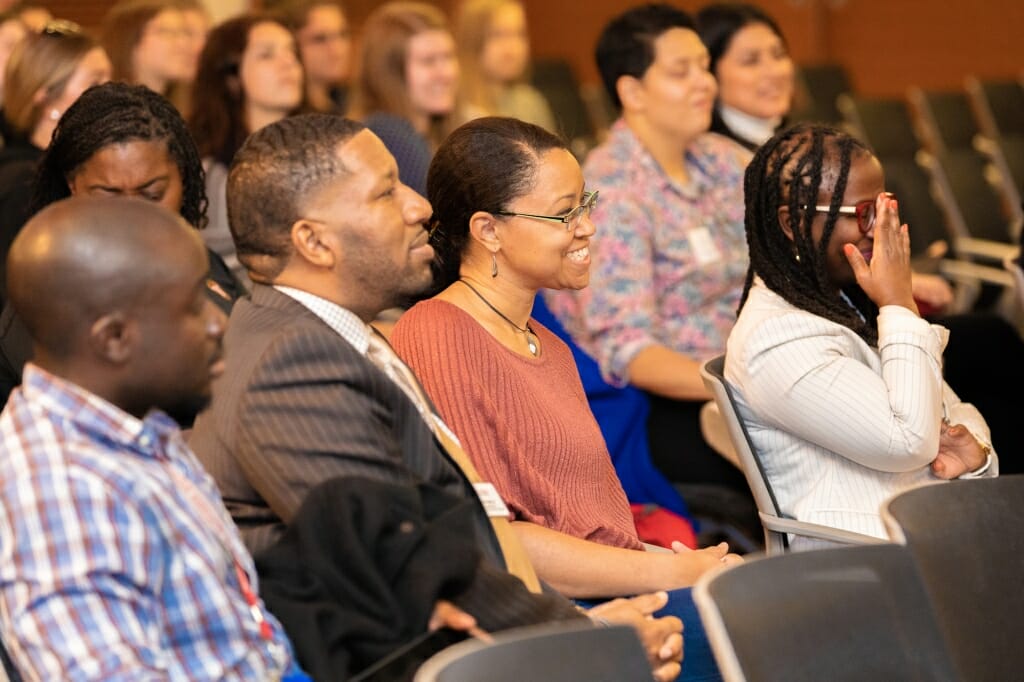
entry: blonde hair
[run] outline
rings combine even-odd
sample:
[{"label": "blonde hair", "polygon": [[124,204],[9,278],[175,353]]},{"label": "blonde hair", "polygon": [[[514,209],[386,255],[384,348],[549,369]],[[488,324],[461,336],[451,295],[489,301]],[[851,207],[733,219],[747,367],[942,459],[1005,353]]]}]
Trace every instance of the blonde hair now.
[{"label": "blonde hair", "polygon": [[497,95],[499,88],[493,85],[481,70],[480,63],[494,16],[499,9],[507,5],[523,6],[519,0],[466,0],[459,5],[455,23],[456,29],[455,34],[462,76],[460,85],[464,101],[490,115],[497,115]]},{"label": "blonde hair", "polygon": [[[99,44],[85,33],[75,30],[45,31],[41,33],[28,35],[16,45],[6,65],[4,84],[4,117],[11,128],[20,135],[29,136],[37,126],[47,103],[60,95],[82,59]],[[41,91],[44,97],[37,97]]]},{"label": "blonde hair", "polygon": [[[430,30],[450,31],[447,21],[440,9],[423,2],[397,1],[385,3],[371,13],[363,26],[358,64],[353,85],[352,102],[349,113],[352,118],[362,119],[376,112],[390,113],[409,119],[414,115],[406,81],[406,69],[409,41],[414,36]],[[436,146],[454,126],[454,115],[433,117],[429,138]]]}]

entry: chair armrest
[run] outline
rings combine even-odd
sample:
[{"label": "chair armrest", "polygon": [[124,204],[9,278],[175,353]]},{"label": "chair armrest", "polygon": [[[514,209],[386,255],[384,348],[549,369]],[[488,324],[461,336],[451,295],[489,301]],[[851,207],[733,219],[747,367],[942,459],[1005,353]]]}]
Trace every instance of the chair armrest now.
[{"label": "chair armrest", "polygon": [[975,256],[989,259],[994,261],[1001,262],[1011,255],[1018,252],[1020,246],[1012,244],[968,237],[960,237],[955,240],[954,247],[957,254],[963,256]]},{"label": "chair armrest", "polygon": [[947,277],[956,280],[979,281],[1012,288],[1015,284],[1014,277],[1002,267],[987,266],[960,260],[946,259],[939,262],[939,272]]},{"label": "chair armrest", "polygon": [[760,521],[769,531],[790,533],[801,536],[853,545],[876,544],[887,543],[884,539],[822,525],[774,516],[759,511]]}]

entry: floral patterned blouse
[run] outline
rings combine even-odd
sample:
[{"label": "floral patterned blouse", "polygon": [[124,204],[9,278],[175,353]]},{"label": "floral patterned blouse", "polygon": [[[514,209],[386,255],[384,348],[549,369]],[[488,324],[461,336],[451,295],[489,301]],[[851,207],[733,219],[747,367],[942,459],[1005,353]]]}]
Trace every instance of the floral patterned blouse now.
[{"label": "floral patterned blouse", "polygon": [[668,177],[621,118],[611,129],[609,139],[590,154],[583,168],[589,190],[601,190],[600,199],[591,216],[598,230],[591,243],[591,278],[589,287],[580,291],[544,291],[546,302],[581,347],[596,358],[607,381],[619,386],[628,382],[628,365],[641,350],[656,343],[700,360],[724,353],[726,337],[733,326],[748,262],[744,225],[743,174],[751,154],[727,138],[711,133],[700,136],[685,153],[689,182],[682,186]]}]

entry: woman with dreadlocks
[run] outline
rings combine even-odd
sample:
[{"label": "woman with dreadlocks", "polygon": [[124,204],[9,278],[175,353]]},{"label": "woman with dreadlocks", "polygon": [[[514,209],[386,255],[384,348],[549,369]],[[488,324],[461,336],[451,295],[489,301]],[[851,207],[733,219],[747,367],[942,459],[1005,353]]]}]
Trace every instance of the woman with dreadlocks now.
[{"label": "woman with dreadlocks", "polygon": [[[897,199],[886,192],[881,165],[868,149],[849,136],[824,126],[803,125],[776,135],[760,148],[745,173],[745,220],[750,262],[738,320],[728,340],[725,374],[783,512],[801,520],[886,538],[878,510],[882,500],[905,488],[940,479],[997,475],[998,465],[985,421],[973,406],[961,402],[942,380],[942,354],[948,332],[921,319],[911,293],[908,226],[899,224]],[[815,542],[798,537],[796,544],[805,547]]]},{"label": "woman with dreadlocks", "polygon": [[[207,205],[202,167],[197,149],[181,116],[168,100],[144,86],[135,86],[122,83],[108,83],[88,89],[60,118],[50,144],[40,162],[30,214],[68,196],[81,195],[132,197],[155,202],[179,214],[198,230],[205,226]],[[31,355],[31,341],[23,325],[8,304],[0,315],[0,404],[5,403],[10,391],[20,382],[22,368]],[[210,269],[207,281],[207,295],[227,313],[233,301],[245,291],[220,257],[209,249]]]}]

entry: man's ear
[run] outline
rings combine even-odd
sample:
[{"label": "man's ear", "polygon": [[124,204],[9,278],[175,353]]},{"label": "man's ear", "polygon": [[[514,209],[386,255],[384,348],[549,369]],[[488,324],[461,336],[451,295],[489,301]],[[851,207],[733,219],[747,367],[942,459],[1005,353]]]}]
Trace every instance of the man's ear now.
[{"label": "man's ear", "polygon": [[493,214],[483,211],[477,211],[470,218],[469,225],[470,237],[474,240],[480,243],[491,253],[497,253],[501,247],[501,242],[498,228],[499,224]]},{"label": "man's ear", "polygon": [[296,256],[319,268],[330,268],[334,266],[337,256],[335,252],[337,246],[337,239],[325,230],[323,224],[305,219],[300,219],[292,225],[290,233],[291,242]]},{"label": "man's ear", "polygon": [[618,78],[616,82],[616,91],[622,104],[623,111],[639,111],[643,109],[644,98],[643,97],[644,92],[643,85],[636,77],[629,75],[623,75]]},{"label": "man's ear", "polygon": [[780,228],[790,241],[794,241],[794,235],[791,223],[791,214],[788,206],[779,206],[777,214]]},{"label": "man's ear", "polygon": [[99,318],[91,325],[88,338],[90,346],[94,352],[111,363],[117,365],[124,365],[131,359],[138,342],[138,325],[122,311],[114,311]]}]

